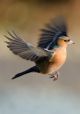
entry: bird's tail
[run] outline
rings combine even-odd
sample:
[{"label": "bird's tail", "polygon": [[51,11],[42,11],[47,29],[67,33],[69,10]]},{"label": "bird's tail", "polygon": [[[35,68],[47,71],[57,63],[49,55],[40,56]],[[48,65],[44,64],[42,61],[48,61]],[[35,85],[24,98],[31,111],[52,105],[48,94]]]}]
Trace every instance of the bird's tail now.
[{"label": "bird's tail", "polygon": [[40,72],[38,67],[36,66],[34,66],[24,71],[17,74],[13,77],[11,78],[13,79],[17,78],[25,74],[32,72],[38,72],[39,73]]}]

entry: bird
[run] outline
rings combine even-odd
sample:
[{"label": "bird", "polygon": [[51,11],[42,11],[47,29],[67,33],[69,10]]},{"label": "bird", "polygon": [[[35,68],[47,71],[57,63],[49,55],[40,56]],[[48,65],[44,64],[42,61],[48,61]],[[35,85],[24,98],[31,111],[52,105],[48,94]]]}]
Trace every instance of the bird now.
[{"label": "bird", "polygon": [[68,33],[68,29],[66,21],[63,17],[56,17],[49,22],[50,23],[45,24],[45,26],[41,31],[40,37],[37,43],[37,46],[33,46],[31,43],[27,42],[26,42],[21,38],[13,31],[8,31],[8,35],[4,35],[7,39],[9,41],[5,41],[7,44],[7,46],[14,54],[19,56],[24,59],[29,60],[35,63],[35,65],[28,69],[24,71],[17,74],[13,77],[11,78],[13,79],[17,78],[26,74],[29,73],[35,72],[36,73],[40,73],[44,75],[50,75],[48,76],[54,80],[57,80],[59,75],[59,69],[62,67],[66,60],[67,56],[67,48],[69,44],[76,44],[69,38]]}]

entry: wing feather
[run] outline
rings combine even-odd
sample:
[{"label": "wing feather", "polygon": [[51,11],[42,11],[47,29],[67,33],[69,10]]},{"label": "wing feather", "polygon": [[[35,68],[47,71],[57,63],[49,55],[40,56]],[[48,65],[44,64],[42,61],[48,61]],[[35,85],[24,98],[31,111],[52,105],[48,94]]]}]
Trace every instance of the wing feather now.
[{"label": "wing feather", "polygon": [[9,40],[7,42],[6,40],[7,46],[14,54],[15,54],[27,60],[35,61],[35,62],[41,58],[42,57],[48,57],[48,52],[38,47],[39,48],[34,47],[29,43],[25,43],[22,39],[13,32],[12,33],[8,32],[9,36],[5,36],[7,35],[4,36]]},{"label": "wing feather", "polygon": [[64,18],[62,17],[58,17],[54,19],[53,19],[51,23],[47,24],[45,28],[40,30],[42,31],[40,32],[42,32],[40,36],[39,42],[38,43],[38,47],[40,47],[44,49],[45,48],[49,49],[49,50],[54,48],[54,46],[55,46],[57,41],[59,37],[63,36],[67,36],[67,26]]}]

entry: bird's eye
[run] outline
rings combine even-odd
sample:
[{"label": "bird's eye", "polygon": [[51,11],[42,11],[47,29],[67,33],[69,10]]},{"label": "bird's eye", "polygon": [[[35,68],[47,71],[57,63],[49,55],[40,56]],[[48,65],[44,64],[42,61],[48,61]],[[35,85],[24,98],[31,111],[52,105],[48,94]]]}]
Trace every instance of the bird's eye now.
[{"label": "bird's eye", "polygon": [[69,39],[63,41],[68,42],[71,40]]}]

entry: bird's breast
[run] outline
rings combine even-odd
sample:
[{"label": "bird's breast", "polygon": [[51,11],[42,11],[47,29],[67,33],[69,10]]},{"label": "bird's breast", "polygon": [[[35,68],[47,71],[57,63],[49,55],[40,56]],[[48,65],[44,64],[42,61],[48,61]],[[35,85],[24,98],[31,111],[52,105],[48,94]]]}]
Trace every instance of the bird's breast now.
[{"label": "bird's breast", "polygon": [[50,59],[51,64],[55,64],[58,65],[59,63],[59,65],[64,63],[66,59],[67,54],[66,51],[67,50],[61,50],[57,51],[55,55]]},{"label": "bird's breast", "polygon": [[54,56],[52,56],[52,58],[48,61],[43,60],[45,61],[43,61],[39,64],[40,70],[41,72],[45,74],[49,74],[54,72],[58,70],[65,62],[67,53],[66,54],[66,50],[62,49],[63,50],[57,50]]},{"label": "bird's breast", "polygon": [[51,72],[55,72],[55,71],[59,70],[60,67],[65,63],[66,57],[67,56],[66,49],[60,49],[62,50],[58,50],[55,55],[51,58],[49,66],[49,70],[48,70],[51,74]]}]

